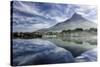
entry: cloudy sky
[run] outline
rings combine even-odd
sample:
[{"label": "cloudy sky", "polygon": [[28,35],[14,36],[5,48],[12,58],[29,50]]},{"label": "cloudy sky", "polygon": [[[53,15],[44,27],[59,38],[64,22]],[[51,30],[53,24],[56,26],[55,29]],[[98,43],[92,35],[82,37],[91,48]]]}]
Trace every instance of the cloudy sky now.
[{"label": "cloudy sky", "polygon": [[97,10],[96,6],[80,5],[67,4],[63,4],[47,3],[32,2],[18,1],[13,1],[12,5],[14,6],[11,9],[13,10],[12,14],[13,20],[12,19],[13,23],[13,32],[30,32],[45,28],[48,28],[53,26],[64,21],[69,19],[76,13],[80,15],[87,20],[91,21],[95,23],[97,23]]}]

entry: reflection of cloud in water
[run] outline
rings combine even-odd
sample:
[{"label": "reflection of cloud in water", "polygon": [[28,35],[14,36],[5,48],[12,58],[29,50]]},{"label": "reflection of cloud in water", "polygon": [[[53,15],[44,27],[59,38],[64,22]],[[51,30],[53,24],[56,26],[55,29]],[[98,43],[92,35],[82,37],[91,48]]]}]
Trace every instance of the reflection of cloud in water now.
[{"label": "reflection of cloud in water", "polygon": [[48,41],[44,40],[36,39],[30,40],[26,40],[16,39],[18,40],[13,40],[13,65],[25,65],[40,64],[47,64],[62,63],[66,63],[73,62],[74,60],[74,59],[71,53],[68,51],[60,47],[59,47],[52,43]]},{"label": "reflection of cloud in water", "polygon": [[76,60],[74,61],[79,62],[88,62],[92,61],[90,62],[97,61],[97,49],[96,48],[85,52],[80,55],[81,56],[76,57]]},{"label": "reflection of cloud in water", "polygon": [[[83,47],[83,48],[80,46],[81,47],[73,45],[65,46],[63,47],[58,45],[57,43],[62,44],[58,42],[56,43],[55,44],[49,41],[40,39],[25,39],[27,40],[23,39],[14,39],[13,42],[13,61],[12,65],[33,65],[44,64],[48,64],[63,63],[71,63],[75,61],[76,62],[92,61],[96,61],[97,59],[97,53],[96,49],[90,50],[88,48],[89,51],[86,50],[86,48]],[[75,54],[78,54],[76,58],[74,60],[75,55],[74,57]],[[73,54],[73,57],[72,55]]]}]

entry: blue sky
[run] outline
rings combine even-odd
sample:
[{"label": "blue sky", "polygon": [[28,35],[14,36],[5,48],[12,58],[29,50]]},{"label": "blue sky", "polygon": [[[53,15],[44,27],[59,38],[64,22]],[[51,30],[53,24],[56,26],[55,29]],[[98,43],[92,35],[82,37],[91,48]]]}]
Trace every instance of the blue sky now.
[{"label": "blue sky", "polygon": [[76,13],[80,15],[84,18],[95,23],[97,23],[97,10],[96,6],[79,5],[67,4],[62,4],[50,3],[46,3],[32,2],[18,1],[14,1],[13,4],[13,29],[14,32],[30,32],[45,28],[48,28],[53,26],[64,21],[69,19]]}]

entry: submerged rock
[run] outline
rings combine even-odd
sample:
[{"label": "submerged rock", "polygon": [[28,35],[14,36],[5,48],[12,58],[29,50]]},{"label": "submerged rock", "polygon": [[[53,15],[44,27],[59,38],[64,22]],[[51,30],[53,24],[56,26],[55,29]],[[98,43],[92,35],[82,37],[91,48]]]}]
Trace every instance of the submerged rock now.
[{"label": "submerged rock", "polygon": [[12,63],[13,61],[12,65],[14,66],[25,65],[35,65],[44,64],[48,64],[63,63],[67,63],[74,62],[74,58],[71,53],[72,52],[68,52],[70,51],[64,49],[64,48],[59,47],[49,41],[38,39],[27,40],[15,39],[17,40],[13,40],[13,56],[12,60],[13,58]]}]

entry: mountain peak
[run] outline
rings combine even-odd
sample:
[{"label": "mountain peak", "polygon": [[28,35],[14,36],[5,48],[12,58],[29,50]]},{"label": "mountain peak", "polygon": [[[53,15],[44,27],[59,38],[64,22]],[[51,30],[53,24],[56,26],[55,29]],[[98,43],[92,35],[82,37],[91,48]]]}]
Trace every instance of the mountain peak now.
[{"label": "mountain peak", "polygon": [[52,27],[51,27],[47,29],[43,29],[38,31],[58,31],[71,29],[82,28],[83,29],[96,28],[98,26],[96,24],[92,22],[87,20],[80,15],[75,13],[70,19],[63,22],[61,22]]},{"label": "mountain peak", "polygon": [[65,21],[74,21],[79,20],[83,20],[88,21],[85,19],[80,15],[76,13],[68,20]]}]

